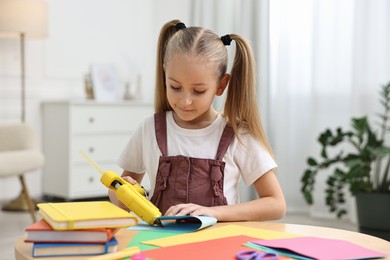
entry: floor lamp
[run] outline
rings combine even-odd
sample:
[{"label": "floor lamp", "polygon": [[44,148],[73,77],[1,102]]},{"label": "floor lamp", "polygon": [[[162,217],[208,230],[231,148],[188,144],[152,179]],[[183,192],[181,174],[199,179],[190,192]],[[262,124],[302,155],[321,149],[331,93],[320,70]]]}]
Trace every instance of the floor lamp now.
[{"label": "floor lamp", "polygon": [[[25,122],[26,118],[26,110],[25,105],[26,101],[25,78],[25,40],[32,38],[45,38],[47,35],[47,30],[48,10],[46,2],[42,0],[0,0],[0,38],[5,39],[10,39],[15,38],[19,39],[20,45],[20,72],[21,94],[21,122]],[[23,189],[19,197],[3,207],[3,210],[27,210],[28,208],[24,199]],[[24,183],[24,177],[21,175],[21,182]]]}]

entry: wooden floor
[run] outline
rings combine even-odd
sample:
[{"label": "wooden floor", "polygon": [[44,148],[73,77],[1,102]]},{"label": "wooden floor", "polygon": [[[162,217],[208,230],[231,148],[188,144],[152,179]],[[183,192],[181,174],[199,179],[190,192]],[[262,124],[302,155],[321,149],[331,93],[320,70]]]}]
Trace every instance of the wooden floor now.
[{"label": "wooden floor", "polygon": [[[32,224],[32,219],[28,212],[6,212],[0,210],[0,260],[11,260],[15,259],[14,254],[14,243],[20,236],[24,234],[24,230],[26,226]],[[356,225],[346,221],[336,220],[320,219],[312,218],[305,214],[288,213],[286,217],[278,222],[291,223],[296,224],[315,225],[320,226],[337,228],[354,231],[358,231]]]}]

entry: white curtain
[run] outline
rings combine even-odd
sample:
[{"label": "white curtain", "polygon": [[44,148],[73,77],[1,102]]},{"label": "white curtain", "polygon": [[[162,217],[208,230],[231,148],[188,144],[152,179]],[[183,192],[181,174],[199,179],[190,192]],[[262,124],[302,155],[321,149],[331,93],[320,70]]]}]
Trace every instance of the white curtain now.
[{"label": "white curtain", "polygon": [[[379,110],[378,93],[380,86],[390,81],[390,3],[385,0],[372,1],[368,0],[355,1],[351,0],[314,0],[272,0],[270,4],[270,50],[271,54],[270,65],[270,105],[271,119],[269,123],[271,128],[270,132],[272,143],[278,158],[281,180],[290,210],[305,210],[308,206],[303,202],[300,190],[300,178],[306,165],[306,158],[310,155],[319,156],[318,134],[326,128],[349,127],[351,116],[369,115],[372,119]],[[317,216],[330,216],[324,202],[325,173],[317,180],[314,205],[310,210],[311,214]],[[349,200],[350,218],[355,221],[353,200]]]},{"label": "white curtain", "polygon": [[[304,201],[300,189],[300,179],[306,166],[306,159],[309,155],[318,157],[319,147],[317,140],[318,134],[326,128],[349,127],[351,116],[369,115],[372,119],[380,109],[378,93],[380,86],[390,81],[390,3],[386,0],[274,0],[270,1],[224,0],[193,0],[193,25],[206,26],[217,31],[223,29],[222,34],[233,32],[240,34],[251,40],[256,54],[258,69],[258,84],[259,104],[264,123],[279,165],[278,177],[283,187],[289,211],[307,211],[316,216],[326,217],[330,216],[324,202],[325,174],[319,177],[314,198],[316,203],[310,208]],[[349,201],[350,213],[354,211],[352,201]],[[354,213],[349,216],[354,220]]]}]

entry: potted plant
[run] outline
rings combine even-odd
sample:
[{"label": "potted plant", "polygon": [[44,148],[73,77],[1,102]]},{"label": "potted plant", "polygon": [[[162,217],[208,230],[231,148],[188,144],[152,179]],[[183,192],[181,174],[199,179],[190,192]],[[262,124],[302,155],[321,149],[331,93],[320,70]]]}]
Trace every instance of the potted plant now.
[{"label": "potted plant", "polygon": [[345,198],[348,191],[356,198],[357,214],[360,231],[390,240],[390,148],[386,143],[386,137],[390,130],[390,82],[382,87],[380,93],[380,101],[384,111],[378,115],[379,119],[377,129],[372,128],[367,116],[351,119],[351,130],[345,130],[340,127],[335,130],[327,129],[320,134],[318,140],[321,146],[320,158],[308,157],[307,166],[301,179],[301,191],[307,203],[312,205],[313,201],[312,193],[314,189],[316,176],[320,172],[330,168],[331,174],[327,177],[325,202],[329,209],[340,217],[347,213],[345,206]]}]

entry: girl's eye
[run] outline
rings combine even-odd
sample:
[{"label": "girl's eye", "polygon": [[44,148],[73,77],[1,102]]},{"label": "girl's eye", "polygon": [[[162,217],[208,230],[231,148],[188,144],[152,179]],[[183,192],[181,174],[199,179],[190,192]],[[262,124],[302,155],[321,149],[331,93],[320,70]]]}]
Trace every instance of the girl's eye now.
[{"label": "girl's eye", "polygon": [[171,84],[170,88],[175,91],[179,91],[181,88],[180,87],[172,86]]},{"label": "girl's eye", "polygon": [[204,94],[206,91],[204,90],[194,90],[194,93],[198,95]]}]

